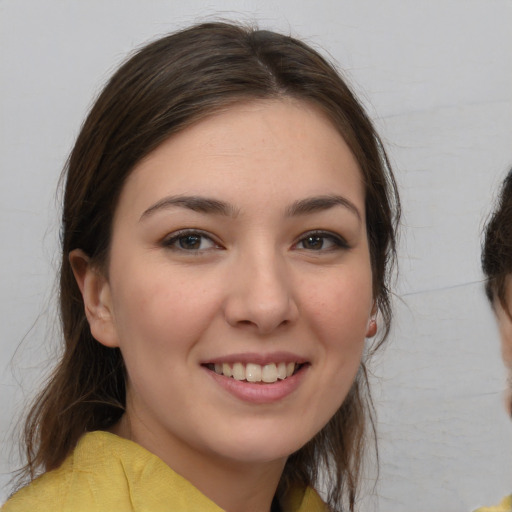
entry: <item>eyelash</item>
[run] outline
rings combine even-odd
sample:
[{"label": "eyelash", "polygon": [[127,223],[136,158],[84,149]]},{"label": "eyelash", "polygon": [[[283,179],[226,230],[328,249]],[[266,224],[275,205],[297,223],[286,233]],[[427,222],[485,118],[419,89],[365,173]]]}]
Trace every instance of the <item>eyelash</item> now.
[{"label": "eyelash", "polygon": [[[223,249],[220,245],[214,241],[210,235],[200,230],[194,229],[187,229],[172,233],[171,237],[166,238],[162,241],[162,245],[167,248],[172,250],[185,252],[193,254],[199,254],[212,248]],[[197,238],[200,244],[206,240],[210,242],[212,246],[205,249],[189,249],[177,246],[180,241],[187,238]]]},{"label": "eyelash", "polygon": [[[295,243],[293,247],[297,248],[298,245],[303,242],[309,238],[316,238],[322,240],[322,246],[318,249],[311,249],[303,248],[302,250],[313,252],[322,252],[333,251],[341,249],[349,249],[350,247],[346,240],[339,235],[331,232],[323,231],[312,231],[301,235],[301,238]],[[324,240],[327,240],[333,244],[333,246],[329,248],[323,248]]]},{"label": "eyelash", "polygon": [[[187,229],[173,233],[170,237],[163,240],[162,245],[167,248],[172,250],[185,252],[193,254],[199,254],[213,248],[222,249],[223,247],[216,243],[210,235],[200,230]],[[350,248],[345,239],[338,235],[331,232],[321,231],[311,231],[302,235],[298,241],[293,244],[292,248],[312,252],[324,252]],[[187,248],[178,246],[181,240],[185,240],[188,236],[189,239],[196,238],[200,245],[206,240],[210,242],[212,246],[203,249],[199,248]],[[298,248],[299,244],[304,243],[308,238],[320,240],[321,244],[319,248]],[[323,248],[326,240],[330,242],[332,246],[327,248]]]}]

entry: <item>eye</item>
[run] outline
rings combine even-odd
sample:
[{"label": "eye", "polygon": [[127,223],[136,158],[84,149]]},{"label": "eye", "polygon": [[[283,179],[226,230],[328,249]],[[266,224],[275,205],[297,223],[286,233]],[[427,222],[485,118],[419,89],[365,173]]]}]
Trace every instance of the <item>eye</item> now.
[{"label": "eye", "polygon": [[214,242],[210,236],[200,231],[186,230],[174,233],[163,241],[163,245],[168,248],[178,251],[197,252],[204,251],[216,248],[220,248],[220,246]]},{"label": "eye", "polygon": [[298,249],[312,251],[326,251],[340,249],[348,249],[349,247],[346,241],[341,236],[328,232],[308,232],[294,245],[294,249]]}]

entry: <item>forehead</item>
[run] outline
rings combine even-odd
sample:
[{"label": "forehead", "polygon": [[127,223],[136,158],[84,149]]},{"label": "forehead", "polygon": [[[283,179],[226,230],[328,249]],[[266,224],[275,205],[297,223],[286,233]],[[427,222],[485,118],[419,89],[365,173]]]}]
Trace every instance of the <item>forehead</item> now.
[{"label": "forehead", "polygon": [[121,197],[133,207],[153,199],[158,195],[198,193],[206,195],[219,194],[230,201],[266,196],[268,200],[293,201],[300,196],[329,194],[334,192],[346,194],[364,210],[364,188],[358,163],[338,131],[319,109],[305,102],[288,99],[256,101],[235,105],[204,119],[169,138],[135,167],[125,185]]}]

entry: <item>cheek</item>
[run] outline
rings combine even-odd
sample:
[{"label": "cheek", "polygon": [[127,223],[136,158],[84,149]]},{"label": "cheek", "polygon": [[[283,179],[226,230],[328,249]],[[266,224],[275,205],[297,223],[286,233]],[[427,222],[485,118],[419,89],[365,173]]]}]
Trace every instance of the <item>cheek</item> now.
[{"label": "cheek", "polygon": [[324,390],[318,398],[318,414],[326,422],[340,407],[353,383],[360,365],[365,343],[365,337],[373,303],[371,277],[367,271],[359,275],[341,276],[324,283],[322,287],[315,287],[315,292],[309,295],[311,309],[308,315],[310,326],[319,342],[319,362],[322,368],[321,386]]},{"label": "cheek", "polygon": [[364,273],[358,278],[354,276],[344,276],[327,280],[320,286],[314,288],[310,294],[308,300],[310,312],[309,316],[319,330],[323,331],[326,341],[336,347],[341,347],[347,344],[354,344],[359,345],[363,343],[372,309],[373,301],[371,279]]},{"label": "cheek", "polygon": [[[128,352],[135,352],[146,358],[153,356],[158,359],[164,353],[192,347],[203,331],[207,328],[215,314],[219,300],[214,283],[208,283],[204,280],[184,278],[182,272],[160,272],[154,267],[146,272],[132,273],[130,280],[120,281],[114,297],[114,309],[119,341],[124,354],[128,356]],[[151,347],[151,351],[146,350]]]},{"label": "cheek", "polygon": [[312,328],[319,342],[318,358],[317,362],[321,370],[318,387],[322,392],[316,394],[313,399],[315,411],[319,420],[319,425],[323,426],[335,413],[343,403],[356,377],[360,365],[365,343],[365,336],[373,301],[371,287],[371,283],[364,279],[359,280],[350,280],[327,287],[311,296],[311,304],[315,306],[309,317],[313,323]]},{"label": "cheek", "polygon": [[502,322],[500,326],[501,344],[503,360],[504,360],[506,366],[510,369],[512,369],[512,322],[510,321]]}]

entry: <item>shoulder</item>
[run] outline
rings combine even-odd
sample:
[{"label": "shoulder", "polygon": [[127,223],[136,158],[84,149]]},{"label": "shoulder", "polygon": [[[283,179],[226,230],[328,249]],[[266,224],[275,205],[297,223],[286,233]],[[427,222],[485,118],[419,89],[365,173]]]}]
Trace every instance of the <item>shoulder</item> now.
[{"label": "shoulder", "polygon": [[93,432],[84,435],[72,453],[68,456],[60,467],[56,469],[43,474],[24,487],[17,491],[1,508],[1,512],[25,512],[37,510],[39,512],[67,512],[96,511],[98,481],[102,480],[112,467],[112,460],[105,445],[108,440],[109,433]]},{"label": "shoulder", "polygon": [[512,512],[512,495],[505,497],[498,505],[489,507],[482,507],[476,510],[475,512]]},{"label": "shoulder", "polygon": [[[44,474],[12,496],[0,511],[2,512],[102,512],[109,510],[128,512],[162,512],[170,510],[212,512],[222,512],[222,510],[196,489],[192,484],[176,473],[160,459],[137,444],[109,433],[97,431],[85,434],[74,450],[59,468]],[[317,509],[299,509],[309,512],[313,512]]]},{"label": "shoulder", "polygon": [[302,505],[298,512],[304,511],[315,512],[328,512],[328,507],[322,500],[316,491],[313,488],[309,487],[305,491]]},{"label": "shoulder", "polygon": [[305,488],[298,488],[292,490],[283,504],[283,508],[288,511],[299,512],[328,512],[329,510],[328,506],[323,502],[316,490],[311,487]]},{"label": "shoulder", "polygon": [[69,481],[72,474],[68,464],[63,464],[59,469],[46,473],[32,481],[31,483],[17,491],[4,505],[1,509],[1,512],[30,512],[36,510],[39,512],[60,512],[63,508],[69,485]]}]

